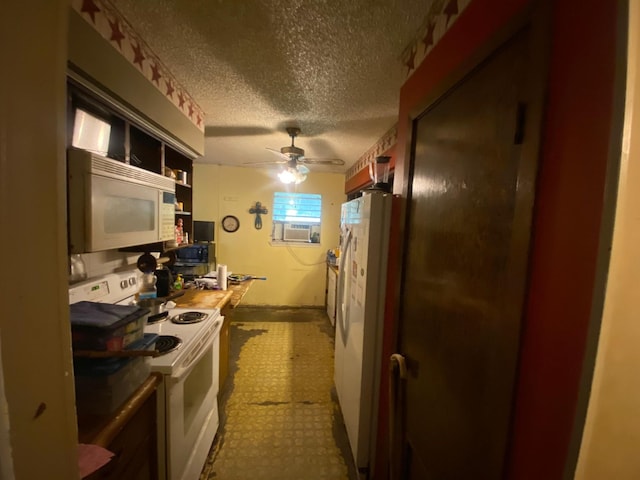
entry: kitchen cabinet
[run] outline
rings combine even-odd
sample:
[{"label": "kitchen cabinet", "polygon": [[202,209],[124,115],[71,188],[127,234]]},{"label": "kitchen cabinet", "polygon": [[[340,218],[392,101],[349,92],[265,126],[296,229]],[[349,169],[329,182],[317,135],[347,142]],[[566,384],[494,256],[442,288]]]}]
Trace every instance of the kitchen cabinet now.
[{"label": "kitchen cabinet", "polygon": [[[176,172],[184,172],[184,177],[176,176],[176,202],[175,225],[180,218],[183,223],[183,232],[187,233],[191,243],[193,238],[193,195],[192,191],[193,171],[193,156],[189,156],[184,149],[147,125],[138,117],[132,117],[122,109],[100,97],[70,77],[68,84],[67,111],[68,109],[67,136],[67,148],[71,147],[76,109],[80,109],[108,123],[111,127],[107,157],[162,175],[171,176]],[[123,251],[164,251],[167,246],[160,242],[156,244],[132,247],[128,247]]]},{"label": "kitchen cabinet", "polygon": [[332,326],[335,326],[336,314],[337,285],[338,270],[337,267],[331,265],[327,265],[327,289],[326,306],[327,314],[331,322]]},{"label": "kitchen cabinet", "polygon": [[114,453],[114,457],[106,464],[98,470],[85,478],[85,480],[154,480],[158,478],[157,400],[157,389],[162,381],[161,374],[152,373],[144,383],[116,412],[108,416],[79,416],[78,421],[79,441],[101,446]]},{"label": "kitchen cabinet", "polygon": [[[145,124],[145,129],[152,132],[154,137],[161,139],[164,143],[177,145],[192,159],[204,154],[204,130],[175,105],[164,89],[157,88],[147,76],[141,73],[137,65],[131,61],[129,54],[117,48],[114,42],[100,33],[100,28],[95,28],[95,23],[84,18],[78,5],[93,4],[89,2],[70,2],[76,4],[75,8],[68,8],[67,76],[90,91],[95,98],[99,98],[113,110],[118,111],[122,117],[128,119],[137,125]],[[112,21],[117,22],[118,15],[112,17],[111,7],[94,7],[104,23],[104,13]],[[164,75],[159,84],[170,80],[171,75]],[[149,59],[144,59],[144,69],[149,68]],[[179,94],[176,88],[174,98]]]},{"label": "kitchen cabinet", "polygon": [[129,164],[151,171],[155,173],[162,174],[162,156],[163,144],[158,140],[149,135],[142,130],[131,124],[126,124],[129,130],[128,135],[129,141],[128,145],[125,144],[125,157],[125,161],[128,159]]}]

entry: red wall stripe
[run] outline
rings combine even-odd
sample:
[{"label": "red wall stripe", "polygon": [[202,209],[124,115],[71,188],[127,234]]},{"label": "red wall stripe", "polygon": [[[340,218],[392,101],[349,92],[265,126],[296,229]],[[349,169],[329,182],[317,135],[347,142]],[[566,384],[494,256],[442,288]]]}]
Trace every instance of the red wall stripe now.
[{"label": "red wall stripe", "polygon": [[523,479],[562,478],[572,432],[592,301],[612,118],[615,59],[616,2],[559,0],[554,2],[551,52],[546,117],[543,133],[542,157],[538,180],[526,329],[523,339],[511,469],[511,478]]}]

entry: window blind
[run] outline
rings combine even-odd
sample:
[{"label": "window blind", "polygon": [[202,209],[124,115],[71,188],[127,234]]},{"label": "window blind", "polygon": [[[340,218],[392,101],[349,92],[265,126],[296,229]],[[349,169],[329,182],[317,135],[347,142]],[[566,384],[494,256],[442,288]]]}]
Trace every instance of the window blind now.
[{"label": "window blind", "polygon": [[274,192],[273,215],[273,220],[283,222],[293,222],[302,223],[300,222],[319,224],[321,221],[322,203],[320,194]]}]

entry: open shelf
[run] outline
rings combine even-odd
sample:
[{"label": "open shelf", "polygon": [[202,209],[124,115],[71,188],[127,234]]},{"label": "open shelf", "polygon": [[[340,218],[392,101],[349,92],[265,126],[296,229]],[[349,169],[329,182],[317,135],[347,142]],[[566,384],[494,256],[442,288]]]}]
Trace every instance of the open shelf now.
[{"label": "open shelf", "polygon": [[[107,104],[78,83],[69,78],[67,97],[67,147],[71,147],[75,109],[80,108],[109,123],[111,127],[107,157],[112,158],[161,175],[172,176],[171,170],[176,173],[175,178],[182,178],[176,172],[185,172],[186,182],[176,181],[176,202],[182,203],[182,211],[175,211],[175,224],[180,218],[183,223],[183,232],[193,239],[193,159],[177,150],[154,134],[145,126],[134,121],[129,117],[123,117],[122,112]],[[118,250],[132,252],[163,251],[163,241],[152,244],[123,248]]]},{"label": "open shelf", "polygon": [[186,172],[187,178],[187,183],[176,181],[176,202],[182,202],[183,210],[176,212],[176,220],[182,217],[183,225],[183,232],[188,233],[189,239],[193,238],[193,194],[192,190],[193,178],[193,169],[192,160],[186,157],[169,146],[165,144],[164,157],[164,167],[172,170],[176,172],[179,171]]}]

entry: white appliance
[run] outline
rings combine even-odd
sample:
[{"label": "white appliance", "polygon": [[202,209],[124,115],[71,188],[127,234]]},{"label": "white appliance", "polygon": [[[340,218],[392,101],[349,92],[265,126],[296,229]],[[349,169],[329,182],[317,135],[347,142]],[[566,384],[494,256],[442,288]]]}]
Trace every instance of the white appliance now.
[{"label": "white appliance", "polygon": [[285,223],[284,226],[283,240],[287,241],[310,242],[311,234],[311,225],[307,224],[295,224]]},{"label": "white appliance", "polygon": [[388,193],[374,191],[342,205],[341,216],[341,254],[338,274],[334,379],[338,398],[355,463],[361,475],[366,477],[375,448],[382,340],[384,305],[392,196]]},{"label": "white appliance", "polygon": [[175,201],[175,180],[149,171],[98,155],[88,151],[73,148],[68,150],[68,179],[69,233],[72,253],[93,252],[174,239]]},{"label": "white appliance", "polygon": [[[167,310],[167,317],[160,322],[148,325],[144,329],[145,333],[155,333],[159,335],[159,343],[170,337],[176,337],[181,343],[172,351],[149,359],[151,371],[162,373],[164,380],[158,390],[158,444],[159,478],[170,480],[193,480],[199,477],[218,428],[219,420],[217,398],[219,387],[219,333],[224,320],[218,309],[192,309],[174,308]],[[74,285],[69,291],[70,303],[87,300],[96,302],[126,304],[131,303],[140,283],[139,271],[107,275]],[[200,322],[183,324],[173,323],[177,316],[188,313],[203,317]]]}]

